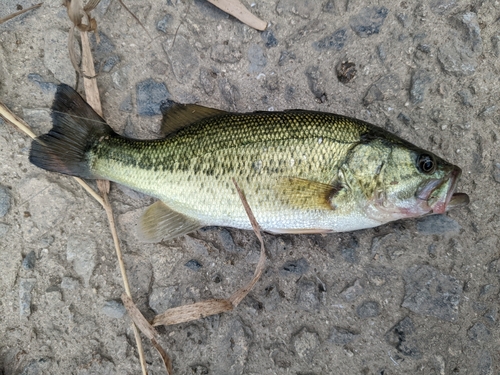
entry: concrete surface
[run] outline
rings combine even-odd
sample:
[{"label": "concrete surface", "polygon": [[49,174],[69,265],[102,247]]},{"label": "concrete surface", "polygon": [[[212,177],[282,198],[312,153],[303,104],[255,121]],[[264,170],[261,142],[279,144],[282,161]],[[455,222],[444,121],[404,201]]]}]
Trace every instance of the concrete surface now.
[{"label": "concrete surface", "polygon": [[[252,292],[235,311],[189,323],[159,329],[162,343],[173,357],[176,374],[308,374],[499,374],[499,245],[500,129],[499,98],[500,76],[500,1],[445,0],[364,2],[357,0],[259,0],[245,5],[271,25],[264,33],[251,29],[202,0],[125,1],[147,30],[148,34],[117,1],[103,0],[94,13],[98,23],[101,43],[93,46],[105,117],[117,131],[135,137],[154,137],[160,121],[158,106],[166,98],[236,111],[277,110],[296,108],[342,113],[382,126],[462,167],[464,173],[458,189],[471,195],[471,205],[443,216],[398,222],[375,229],[342,234],[264,236],[269,256],[265,273]],[[140,371],[130,323],[119,300],[123,288],[104,212],[72,179],[37,169],[27,161],[31,140],[0,120],[0,373],[7,374],[136,374]],[[226,297],[250,279],[258,257],[259,244],[252,233],[230,229],[208,228],[162,244],[140,244],[133,231],[137,215],[152,199],[113,184],[111,193],[134,297],[141,311],[149,318],[166,308],[209,298]],[[59,0],[47,0],[41,8],[0,25],[0,99],[16,113],[27,120],[38,135],[51,129],[49,113],[55,83],[75,84],[78,80],[67,55],[67,35],[71,24]],[[164,374],[157,353],[146,343],[146,355],[151,374]],[[33,4],[27,1],[2,1],[0,17]]]}]

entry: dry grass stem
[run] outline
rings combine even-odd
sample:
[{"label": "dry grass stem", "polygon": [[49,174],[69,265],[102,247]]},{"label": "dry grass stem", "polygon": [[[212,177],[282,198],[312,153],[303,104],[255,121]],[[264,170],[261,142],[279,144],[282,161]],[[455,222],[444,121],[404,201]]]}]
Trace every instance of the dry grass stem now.
[{"label": "dry grass stem", "polygon": [[153,326],[178,324],[200,319],[208,316],[230,311],[234,308],[233,304],[228,300],[224,299],[214,299],[198,302],[193,304],[185,305],[169,309],[163,313],[155,316],[152,322]]},{"label": "dry grass stem", "polygon": [[[88,103],[98,114],[102,116],[102,108],[95,75],[94,65],[88,38],[87,31],[81,31],[82,51],[82,69],[84,73],[84,84],[86,95],[86,99]],[[123,285],[128,296],[131,298],[131,293],[129,281],[127,276],[116,228],[113,212],[108,199],[108,195],[110,187],[109,181],[98,180],[97,183],[99,190],[101,193],[104,204],[103,204],[108,220],[115,248],[115,250],[121,273]],[[142,373],[147,375],[147,368],[141,339],[138,330],[134,327],[134,334],[138,351]],[[99,1],[95,0],[92,4],[94,7]],[[84,12],[89,19],[89,14]],[[69,15],[69,7],[68,12]]]},{"label": "dry grass stem", "polygon": [[233,16],[242,22],[246,24],[251,27],[261,31],[265,30],[267,26],[267,22],[263,21],[253,14],[238,0],[206,0],[211,3],[225,12]]},{"label": "dry grass stem", "polygon": [[156,316],[152,322],[152,326],[165,325],[169,325],[183,323],[195,320],[209,316],[233,310],[244,298],[248,294],[260,277],[264,269],[266,258],[264,242],[261,235],[260,228],[253,214],[244,194],[239,187],[233,178],[233,181],[246,212],[252,225],[253,229],[261,244],[261,251],[259,261],[255,270],[253,279],[243,287],[238,290],[228,299],[215,299],[203,301],[192,304],[169,309],[163,313]]},{"label": "dry grass stem", "polygon": [[252,225],[252,227],[261,245],[261,250],[259,260],[252,279],[248,284],[240,289],[232,295],[229,299],[234,306],[235,307],[240,303],[243,298],[247,295],[256,283],[260,277],[263,271],[265,265],[266,257],[264,242],[261,234],[261,230],[259,225],[255,218],[243,192],[239,187],[235,180],[233,179],[234,184],[247,214]]},{"label": "dry grass stem", "polygon": [[89,105],[102,117],[103,115],[101,103],[97,85],[97,81],[95,78],[95,74],[94,65],[92,57],[88,35],[87,31],[80,31],[82,47],[82,69],[84,77],[84,85],[86,96],[86,100]]},{"label": "dry grass stem", "polygon": [[142,23],[133,12],[129,10],[129,9],[124,3],[122,0],[118,0],[120,3],[124,8],[136,21],[142,28],[144,30],[151,40],[153,40],[153,39],[145,27]]},{"label": "dry grass stem", "polygon": [[[24,133],[33,139],[37,137],[31,130],[27,124],[13,113],[0,101],[0,116],[6,120],[7,122],[16,127]],[[73,178],[97,201],[105,208],[105,203],[103,199],[87,184],[81,179],[77,177]]]},{"label": "dry grass stem", "polygon": [[162,358],[168,375],[173,375],[172,363],[169,357],[165,351],[158,342],[159,336],[157,332],[145,318],[136,306],[130,296],[124,293],[121,297],[125,307],[129,316],[132,320],[137,328],[149,339]]},{"label": "dry grass stem", "polygon": [[36,136],[31,130],[26,122],[18,117],[12,112],[1,102],[0,103],[0,116],[4,118],[6,121],[20,129],[23,132],[29,136],[33,139],[37,137]]},{"label": "dry grass stem", "polygon": [[0,24],[1,24],[24,13],[34,9],[37,8],[38,8],[44,3],[40,3],[25,9],[19,11],[11,14],[5,17],[0,19]]}]

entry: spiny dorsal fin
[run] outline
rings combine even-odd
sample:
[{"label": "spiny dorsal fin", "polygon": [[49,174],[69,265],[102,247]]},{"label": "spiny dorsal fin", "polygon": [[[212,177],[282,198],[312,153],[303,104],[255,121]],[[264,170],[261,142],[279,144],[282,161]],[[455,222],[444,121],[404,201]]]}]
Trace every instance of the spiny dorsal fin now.
[{"label": "spiny dorsal fin", "polygon": [[138,227],[138,238],[144,242],[158,242],[162,240],[167,240],[196,230],[202,227],[203,225],[195,219],[191,218],[172,210],[161,201],[157,201],[146,209],[139,220]]},{"label": "spiny dorsal fin", "polygon": [[161,109],[163,116],[162,122],[160,130],[161,134],[165,136],[203,119],[227,113],[227,112],[220,110],[193,104],[180,104],[170,100],[167,100],[161,107]]},{"label": "spiny dorsal fin", "polygon": [[336,208],[333,200],[344,187],[340,184],[327,184],[300,178],[291,177],[281,178],[277,185],[278,196],[283,200],[283,202],[291,207],[303,209],[309,209],[311,210],[322,209],[332,210]]}]

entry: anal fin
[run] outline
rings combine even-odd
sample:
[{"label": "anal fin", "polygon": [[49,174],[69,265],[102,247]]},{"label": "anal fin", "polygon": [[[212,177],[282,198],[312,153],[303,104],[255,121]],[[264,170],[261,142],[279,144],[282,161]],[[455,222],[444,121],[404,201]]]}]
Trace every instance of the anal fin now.
[{"label": "anal fin", "polygon": [[138,236],[142,242],[159,242],[162,240],[167,240],[195,231],[203,226],[199,221],[172,210],[161,201],[157,201],[146,209],[139,220],[138,227]]}]

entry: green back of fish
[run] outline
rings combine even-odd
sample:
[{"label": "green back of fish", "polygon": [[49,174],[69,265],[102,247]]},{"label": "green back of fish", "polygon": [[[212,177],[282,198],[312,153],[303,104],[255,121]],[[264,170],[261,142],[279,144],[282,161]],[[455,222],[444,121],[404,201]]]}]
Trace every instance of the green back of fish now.
[{"label": "green back of fish", "polygon": [[[117,136],[104,139],[93,148],[90,154],[91,168],[96,175],[121,183],[160,199],[173,209],[210,224],[241,226],[248,221],[235,190],[232,179],[242,188],[259,221],[268,223],[274,220],[279,227],[283,220],[294,220],[289,215],[300,217],[304,209],[316,212],[320,202],[312,201],[311,192],[323,187],[334,189],[339,165],[344,161],[352,147],[360,142],[363,135],[369,134],[373,127],[363,122],[332,114],[302,111],[291,111],[278,113],[270,112],[243,114],[223,114],[207,118],[181,129],[161,140],[145,141],[132,140]],[[319,186],[310,186],[308,181],[318,182]],[[287,217],[276,217],[278,212]],[[321,197],[329,195],[327,190]]]}]

